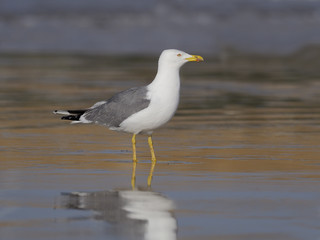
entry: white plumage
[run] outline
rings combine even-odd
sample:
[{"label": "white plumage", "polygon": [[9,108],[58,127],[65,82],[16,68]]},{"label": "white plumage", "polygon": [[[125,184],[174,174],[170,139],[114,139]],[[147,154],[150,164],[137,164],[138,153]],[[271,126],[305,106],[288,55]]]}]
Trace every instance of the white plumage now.
[{"label": "white plumage", "polygon": [[[181,66],[189,60],[185,60],[192,56],[188,54],[177,50],[166,50],[161,55],[159,59],[158,70],[156,77],[147,87],[147,99],[151,101],[148,107],[132,115],[120,124],[119,130],[137,134],[141,132],[144,132],[150,135],[153,130],[168,122],[173,116],[178,107],[180,91],[180,82],[179,71]],[[182,56],[176,56],[180,54]]]},{"label": "white plumage", "polygon": [[95,123],[108,126],[112,130],[123,131],[135,134],[143,133],[152,134],[153,130],[168,122],[174,114],[178,106],[179,101],[180,81],[179,70],[182,65],[189,61],[203,61],[202,57],[188,54],[179,50],[171,49],[163,51],[159,58],[158,65],[158,70],[155,78],[149,85],[137,88],[133,88],[117,94],[112,98],[106,101],[97,102],[93,106],[86,110],[57,110],[53,113],[68,115],[62,118],[68,120],[73,120],[73,123]]}]

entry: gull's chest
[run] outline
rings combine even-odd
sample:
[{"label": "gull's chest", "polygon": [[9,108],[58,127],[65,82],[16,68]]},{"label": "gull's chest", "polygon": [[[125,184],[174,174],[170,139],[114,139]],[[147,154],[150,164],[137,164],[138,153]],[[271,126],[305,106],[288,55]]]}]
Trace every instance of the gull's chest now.
[{"label": "gull's chest", "polygon": [[149,100],[150,98],[150,106],[154,111],[163,113],[164,114],[166,113],[170,115],[176,111],[179,101],[179,85],[177,84],[172,84],[169,86],[165,87],[161,88],[161,87],[157,88],[157,91],[150,91]]}]

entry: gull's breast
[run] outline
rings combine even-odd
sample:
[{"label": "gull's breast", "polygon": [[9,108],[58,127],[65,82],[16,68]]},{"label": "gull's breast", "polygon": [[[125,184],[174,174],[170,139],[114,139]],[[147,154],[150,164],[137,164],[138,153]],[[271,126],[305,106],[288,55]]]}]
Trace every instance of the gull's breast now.
[{"label": "gull's breast", "polygon": [[176,91],[171,91],[175,89],[171,89],[167,91],[160,91],[158,90],[154,92],[151,89],[149,94],[150,102],[148,107],[132,115],[122,122],[120,126],[119,130],[128,132],[132,133],[149,132],[163,125],[169,121],[173,116],[177,109],[179,101],[179,89]]}]

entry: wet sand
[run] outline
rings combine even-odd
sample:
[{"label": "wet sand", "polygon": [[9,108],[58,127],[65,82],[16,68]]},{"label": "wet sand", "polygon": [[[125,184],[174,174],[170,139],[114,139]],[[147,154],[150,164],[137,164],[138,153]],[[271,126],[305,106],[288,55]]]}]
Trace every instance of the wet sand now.
[{"label": "wet sand", "polygon": [[219,76],[214,70],[220,65],[210,60],[204,64],[187,64],[182,70],[181,104],[176,116],[165,126],[154,133],[154,145],[157,158],[151,189],[146,186],[151,164],[146,136],[137,136],[137,150],[136,189],[132,192],[131,181],[132,168],[131,135],[109,131],[103,127],[90,125],[70,125],[51,113],[55,109],[88,107],[97,101],[110,97],[113,93],[134,86],[146,84],[154,75],[156,58],[150,61],[117,58],[62,56],[7,56],[1,58],[1,78],[0,101],[1,114],[0,163],[0,239],[9,239],[202,239],[318,239],[320,235],[320,173],[320,137],[319,84],[312,78],[296,80],[243,79]]}]

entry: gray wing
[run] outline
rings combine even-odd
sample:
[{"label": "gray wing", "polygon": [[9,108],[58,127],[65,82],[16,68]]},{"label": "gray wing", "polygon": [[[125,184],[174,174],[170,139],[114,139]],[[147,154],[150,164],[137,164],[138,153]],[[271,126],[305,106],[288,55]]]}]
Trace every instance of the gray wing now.
[{"label": "gray wing", "polygon": [[118,127],[126,119],[133,114],[142,110],[148,107],[150,103],[150,100],[146,99],[147,95],[147,87],[135,87],[118,93],[104,103],[102,104],[96,104],[99,106],[94,106],[86,111],[82,116],[85,120],[90,121],[94,123],[105,125],[109,127]]}]

